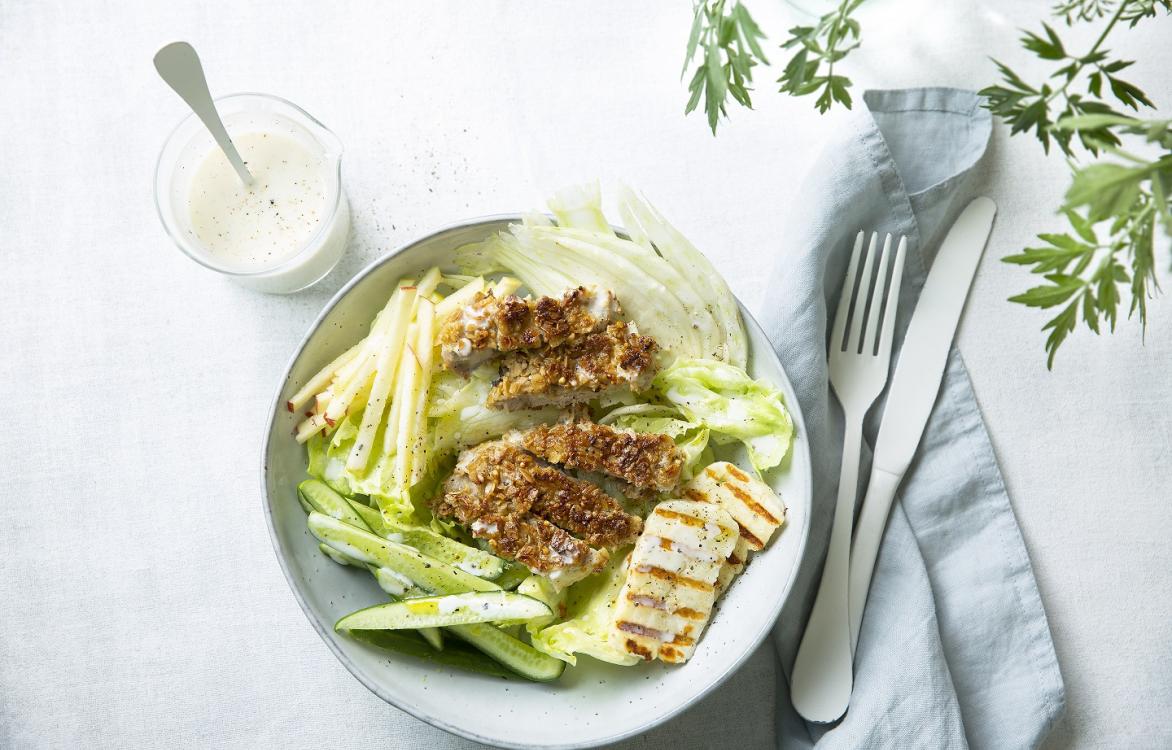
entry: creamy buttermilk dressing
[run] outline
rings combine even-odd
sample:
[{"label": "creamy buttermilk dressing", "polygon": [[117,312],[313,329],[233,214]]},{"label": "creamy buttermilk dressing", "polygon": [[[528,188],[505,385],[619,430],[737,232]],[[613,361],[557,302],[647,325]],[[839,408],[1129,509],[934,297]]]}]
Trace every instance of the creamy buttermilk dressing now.
[{"label": "creamy buttermilk dressing", "polygon": [[223,153],[215,148],[205,156],[192,178],[189,195],[191,230],[210,255],[239,271],[259,271],[279,265],[306,247],[330,214],[331,165],[321,153],[316,153],[299,140],[274,129],[235,135],[233,139],[254,180],[252,185],[244,185]]},{"label": "creamy buttermilk dressing", "polygon": [[251,288],[274,293],[290,293],[307,287],[324,277],[335,266],[344,251],[350,226],[349,206],[340,180],[342,147],[336,136],[298,107],[279,98],[258,94],[237,94],[216,100],[217,107],[228,133],[254,179],[246,186],[195,114],[182,121],[165,144],[156,169],[156,202],[163,225],[181,250],[196,261]]}]

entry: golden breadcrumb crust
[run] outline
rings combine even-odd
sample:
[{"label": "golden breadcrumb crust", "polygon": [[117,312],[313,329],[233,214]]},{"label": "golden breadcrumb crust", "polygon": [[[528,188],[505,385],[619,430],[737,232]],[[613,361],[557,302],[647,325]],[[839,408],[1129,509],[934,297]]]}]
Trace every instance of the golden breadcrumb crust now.
[{"label": "golden breadcrumb crust", "polygon": [[616,547],[633,542],[642,528],[642,520],[625,512],[619,503],[591,483],[570,477],[556,468],[542,463],[526,450],[503,441],[490,441],[464,451],[432,508],[439,518],[453,518],[469,528],[474,537],[485,539],[497,554],[521,562],[534,571],[546,574],[561,570],[583,570],[587,573],[600,569],[610,557],[604,551],[592,547]]},{"label": "golden breadcrumb crust", "polygon": [[653,338],[637,335],[627,323],[616,322],[609,325],[605,331],[590,334],[574,342],[550,349],[515,352],[505,357],[501,367],[501,377],[490,391],[487,401],[488,407],[509,410],[555,405],[562,406],[589,400],[604,392],[614,389],[644,390],[649,384],[655,369],[655,353],[658,347]]},{"label": "golden breadcrumb crust", "polygon": [[536,300],[524,299],[511,295],[498,299],[491,290],[478,293],[469,304],[453,313],[440,329],[439,338],[443,360],[448,369],[466,373],[496,353],[535,349],[547,346],[558,346],[603,329],[618,310],[612,292],[577,287],[566,291],[560,299],[544,296]]},{"label": "golden breadcrumb crust", "polygon": [[574,469],[604,473],[621,479],[635,487],[666,492],[672,490],[678,482],[683,464],[683,455],[670,436],[653,433],[637,433],[587,421],[576,421],[547,425],[539,425],[514,436],[520,445],[544,460]]}]

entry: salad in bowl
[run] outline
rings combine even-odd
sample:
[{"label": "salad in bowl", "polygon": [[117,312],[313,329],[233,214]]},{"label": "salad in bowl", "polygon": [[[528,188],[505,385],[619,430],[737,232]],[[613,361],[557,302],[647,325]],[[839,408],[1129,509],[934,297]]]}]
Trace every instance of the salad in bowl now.
[{"label": "salad in bowl", "polygon": [[[719,626],[725,603],[753,558],[783,546],[774,585],[737,605],[754,609],[751,636],[721,639],[716,652],[758,643],[786,595],[805,535],[809,467],[804,444],[795,459],[795,422],[782,387],[753,373],[753,352],[764,340],[709,262],[643,198],[626,189],[619,195],[620,232],[603,216],[597,187],[563,191],[550,202],[551,216],[532,213],[430,259],[435,263],[362,290],[373,314],[322,366],[291,372],[272,423],[291,424],[293,435],[274,433],[268,440],[301,446],[304,473],[298,480],[266,466],[268,492],[283,483],[304,509],[301,522],[320,559],[340,564],[378,593],[344,603],[352,583],[333,584],[331,644],[340,655],[347,642],[393,655],[394,664],[432,664],[449,674],[468,673],[566,685],[566,672],[609,670],[681,669],[684,662],[703,661],[707,632]],[[479,739],[498,741],[421,713],[429,721]],[[740,652],[713,683],[748,655]],[[322,616],[298,593],[312,620]],[[368,686],[383,694],[362,672],[347,664]],[[280,553],[287,531],[275,531]]]}]

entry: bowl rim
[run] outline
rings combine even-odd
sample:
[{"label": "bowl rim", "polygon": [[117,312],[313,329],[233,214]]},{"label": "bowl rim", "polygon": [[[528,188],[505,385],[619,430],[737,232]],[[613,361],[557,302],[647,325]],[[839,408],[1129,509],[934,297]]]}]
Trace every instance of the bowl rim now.
[{"label": "bowl rim", "polygon": [[[525,215],[518,213],[501,213],[474,217],[450,223],[417,236],[376,258],[358,272],[331,297],[310,325],[287,362],[270,401],[260,447],[260,486],[265,522],[278,564],[296,601],[313,628],[340,663],[362,684],[380,699],[413,717],[451,734],[489,745],[501,746],[500,740],[458,727],[441,718],[402,704],[394,697],[382,690],[378,682],[360,668],[335,644],[326,628],[310,608],[292,575],[274,522],[268,488],[268,450],[281,404],[281,396],[292,369],[325,319],[353,288],[378,268],[414,247],[448,233],[483,225],[521,222]],[[803,453],[802,476],[809,498],[802,519],[795,559],[768,619],[752,639],[752,645],[738,658],[727,663],[723,671],[703,690],[670,710],[639,725],[587,743],[528,744],[508,743],[502,746],[526,750],[564,750],[605,746],[639,735],[665,723],[701,701],[731,677],[757,650],[773,628],[792,591],[808,542],[813,492],[809,444],[805,437],[805,421],[797,399],[787,399],[786,408],[791,414],[795,435],[801,435],[803,439],[793,441],[791,449]],[[754,316],[734,294],[739,309],[746,322],[768,338]],[[793,384],[784,366],[772,348],[768,346],[768,356],[773,358],[792,392]]]}]

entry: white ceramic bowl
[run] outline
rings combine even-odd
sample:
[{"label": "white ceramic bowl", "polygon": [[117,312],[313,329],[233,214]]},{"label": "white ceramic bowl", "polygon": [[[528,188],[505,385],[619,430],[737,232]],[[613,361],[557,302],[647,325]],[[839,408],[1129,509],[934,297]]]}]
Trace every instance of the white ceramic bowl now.
[{"label": "white ceramic bowl", "polygon": [[371,576],[335,564],[323,556],[309,532],[294,489],[305,476],[306,456],[291,435],[297,417],[281,407],[301,383],[364,335],[397,279],[434,265],[449,266],[456,247],[486,238],[520,216],[476,220],[439,231],[394,251],[363,270],[331,300],[299,346],[281,380],[267,422],[262,468],[265,511],[276,553],[296,599],[329,648],[362,683],[385,701],[441,729],[489,744],[518,748],[575,748],[602,745],[644,732],[689,707],[731,675],[767,635],[790,591],[807,537],[811,488],[809,455],[803,422],[792,387],[759,326],[741,307],[750,342],[749,373],[781,387],[795,424],[795,442],[787,463],[768,477],[789,508],[786,526],[765,551],[758,553],[721,602],[691,661],[679,667],[656,663],[622,668],[583,657],[555,683],[539,684],[463,672],[372,648],[337,635],[332,624],[348,612],[386,600]]}]

